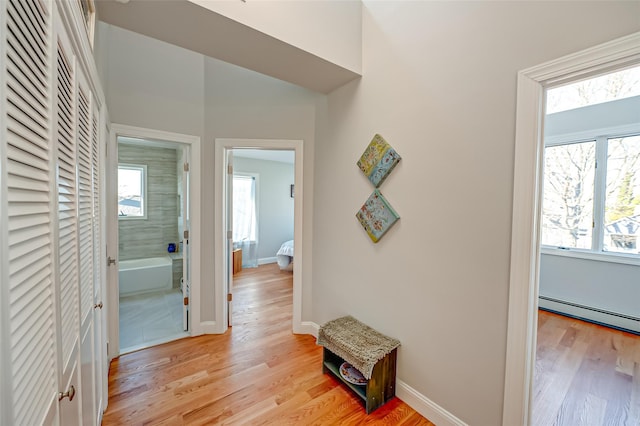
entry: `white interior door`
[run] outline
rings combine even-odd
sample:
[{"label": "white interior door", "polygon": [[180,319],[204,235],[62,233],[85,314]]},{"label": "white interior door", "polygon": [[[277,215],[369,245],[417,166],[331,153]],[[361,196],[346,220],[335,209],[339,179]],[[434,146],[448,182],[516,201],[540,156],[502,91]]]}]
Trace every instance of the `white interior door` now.
[{"label": "white interior door", "polygon": [[2,287],[0,301],[1,316],[10,320],[10,326],[0,328],[1,399],[0,408],[0,424],[94,425],[100,422],[96,416],[96,341],[94,315],[94,285],[100,281],[96,274],[95,250],[100,248],[100,226],[95,217],[100,208],[95,199],[100,194],[94,174],[98,172],[99,159],[94,155],[97,148],[97,112],[88,81],[77,59],[62,19],[66,3],[32,0],[13,0],[0,4],[0,27],[9,31],[2,33],[3,59],[0,63],[1,75],[6,92],[0,107],[2,111],[0,131],[4,145],[0,152],[0,222],[5,224],[0,230],[9,250],[0,249]]},{"label": "white interior door", "polygon": [[188,332],[189,326],[190,285],[191,283],[190,264],[190,252],[189,235],[190,225],[189,196],[190,186],[189,179],[190,175],[189,171],[190,163],[190,150],[188,146],[183,147],[183,159],[184,161],[182,187],[182,225],[183,233],[182,237],[183,269],[183,276],[181,282],[181,286],[183,298],[183,330]]},{"label": "white interior door", "polygon": [[59,382],[68,393],[69,399],[60,399],[60,424],[69,425],[81,424],[79,398],[72,398],[79,389],[78,376],[79,338],[80,334],[79,287],[80,276],[78,268],[78,185],[76,172],[77,150],[77,141],[75,136],[77,128],[76,92],[77,88],[73,55],[69,41],[60,27],[58,35],[56,70],[56,87],[57,125],[56,129],[57,145],[58,248],[58,269],[59,277],[57,293],[58,297]]},{"label": "white interior door", "polygon": [[228,308],[228,326],[232,326],[233,309],[233,151],[229,149],[225,151],[226,153],[227,174],[226,177],[226,219],[227,241],[226,266],[226,289]]},{"label": "white interior door", "polygon": [[87,425],[95,424],[95,366],[96,357],[94,352],[95,344],[93,340],[95,336],[94,325],[94,299],[95,295],[94,286],[95,280],[94,247],[100,243],[94,240],[94,213],[93,206],[94,198],[93,165],[92,116],[91,111],[92,107],[91,94],[87,89],[87,82],[80,69],[77,73],[78,86],[77,99],[77,150],[78,220],[78,249],[80,308],[80,357],[81,363],[80,377],[82,384],[81,388],[82,424]]},{"label": "white interior door", "polygon": [[107,330],[108,338],[107,363],[119,355],[119,294],[118,271],[119,242],[118,221],[118,190],[117,186],[118,164],[118,145],[116,135],[109,135],[107,151],[105,182],[106,202],[106,217],[105,224],[107,228],[106,243],[106,255],[101,260],[106,263],[106,282],[108,291],[106,295],[107,301]]},{"label": "white interior door", "polygon": [[0,2],[0,38],[2,58],[0,62],[0,77],[2,81],[0,107],[0,232],[0,344],[0,424],[58,424],[59,408],[58,393],[66,383],[60,383],[58,372],[59,352],[57,322],[57,311],[55,243],[57,207],[56,168],[54,135],[55,117],[51,112],[52,89],[51,74],[55,72],[48,55],[44,58],[42,52],[53,52],[51,28],[52,13],[51,2],[13,0]]},{"label": "white interior door", "polygon": [[96,291],[95,302],[99,309],[94,309],[96,317],[95,326],[100,328],[95,335],[100,337],[96,339],[96,351],[99,355],[97,361],[100,366],[96,383],[100,388],[97,393],[96,397],[99,423],[101,423],[102,416],[108,404],[108,376],[109,372],[108,339],[108,318],[107,313],[109,305],[106,300],[108,295],[107,288],[108,279],[107,272],[109,268],[106,264],[107,252],[107,224],[108,204],[106,196],[108,188],[107,173],[109,165],[107,154],[109,150],[109,137],[110,133],[108,125],[106,111],[102,109],[98,123],[100,127],[99,148],[98,161],[102,166],[99,173],[99,184],[100,188],[99,203],[100,242],[99,255],[94,259],[99,266],[96,272],[100,274],[100,284]]},{"label": "white interior door", "polygon": [[93,389],[93,405],[92,420],[98,424],[101,422],[103,409],[103,391],[104,381],[106,353],[105,337],[103,333],[103,304],[102,297],[103,275],[103,234],[102,230],[103,210],[103,194],[102,183],[103,169],[101,160],[104,158],[102,149],[106,145],[102,144],[104,134],[100,133],[99,111],[94,103],[92,110],[91,129],[91,183],[92,203],[93,275],[92,315],[93,319],[93,347],[92,351]]}]

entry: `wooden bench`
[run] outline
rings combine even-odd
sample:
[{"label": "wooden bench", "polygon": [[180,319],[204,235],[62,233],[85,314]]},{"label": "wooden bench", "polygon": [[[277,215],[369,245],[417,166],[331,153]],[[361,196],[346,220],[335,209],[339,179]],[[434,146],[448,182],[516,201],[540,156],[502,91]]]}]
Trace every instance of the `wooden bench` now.
[{"label": "wooden bench", "polygon": [[[350,316],[346,316],[328,322],[319,329],[317,343],[323,346],[323,373],[328,373],[333,375],[355,393],[364,404],[367,415],[378,408],[395,396],[397,347],[401,344],[398,340],[391,338],[380,333]],[[357,385],[346,380],[340,373],[340,367],[343,362],[347,362],[360,371],[366,380],[366,385]]]}]

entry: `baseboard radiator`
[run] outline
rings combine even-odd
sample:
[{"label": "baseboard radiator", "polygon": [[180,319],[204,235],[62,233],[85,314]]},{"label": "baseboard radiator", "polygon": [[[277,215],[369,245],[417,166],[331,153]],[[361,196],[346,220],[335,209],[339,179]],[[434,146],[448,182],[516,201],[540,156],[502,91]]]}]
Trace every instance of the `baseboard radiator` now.
[{"label": "baseboard radiator", "polygon": [[544,296],[539,296],[539,308],[548,311],[553,312],[594,323],[617,329],[635,334],[640,336],[640,318],[574,303]]}]

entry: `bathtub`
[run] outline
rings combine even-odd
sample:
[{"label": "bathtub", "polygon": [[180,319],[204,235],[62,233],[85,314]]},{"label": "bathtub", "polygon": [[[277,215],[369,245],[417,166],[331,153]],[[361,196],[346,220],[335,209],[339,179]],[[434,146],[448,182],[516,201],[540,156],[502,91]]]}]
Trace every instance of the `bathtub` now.
[{"label": "bathtub", "polygon": [[167,290],[172,288],[172,259],[168,256],[163,257],[149,258],[119,261],[119,296],[162,290]]}]

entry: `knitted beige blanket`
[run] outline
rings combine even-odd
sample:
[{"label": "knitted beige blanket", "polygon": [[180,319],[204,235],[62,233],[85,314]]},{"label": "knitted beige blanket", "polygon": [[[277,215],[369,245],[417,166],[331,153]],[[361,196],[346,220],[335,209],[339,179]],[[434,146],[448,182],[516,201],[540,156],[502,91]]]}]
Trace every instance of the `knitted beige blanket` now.
[{"label": "knitted beige blanket", "polygon": [[316,344],[324,346],[360,371],[366,379],[370,379],[375,364],[400,345],[399,341],[384,335],[350,316],[346,316],[328,322],[320,327]]}]

